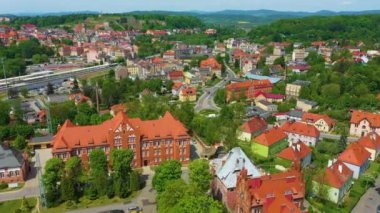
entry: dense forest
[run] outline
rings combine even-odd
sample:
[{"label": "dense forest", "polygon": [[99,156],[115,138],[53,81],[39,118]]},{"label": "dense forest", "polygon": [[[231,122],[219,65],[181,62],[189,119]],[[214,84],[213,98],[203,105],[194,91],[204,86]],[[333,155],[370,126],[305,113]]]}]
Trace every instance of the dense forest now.
[{"label": "dense forest", "polygon": [[342,45],[347,45],[356,44],[357,41],[362,41],[369,46],[380,42],[380,15],[361,15],[359,16],[346,16],[324,17],[312,17],[293,19],[280,20],[268,25],[260,26],[251,30],[249,37],[256,42],[265,43],[270,41],[274,41],[278,42],[283,41],[293,41],[309,42],[321,40],[336,40],[340,41]]}]

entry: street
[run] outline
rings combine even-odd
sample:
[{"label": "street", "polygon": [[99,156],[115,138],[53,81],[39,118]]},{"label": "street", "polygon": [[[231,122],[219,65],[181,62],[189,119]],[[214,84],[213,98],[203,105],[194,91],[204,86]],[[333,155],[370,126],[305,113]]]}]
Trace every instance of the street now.
[{"label": "street", "polygon": [[205,88],[203,93],[201,97],[200,96],[198,100],[195,107],[195,112],[199,112],[206,109],[209,109],[218,111],[220,108],[215,104],[214,99],[215,96],[218,89],[224,88],[229,81],[238,76],[230,69],[226,63],[225,64],[227,73],[227,77],[226,77],[221,81],[215,85],[209,88]]},{"label": "street", "polygon": [[375,186],[376,187],[373,187],[367,190],[367,191],[361,198],[357,204],[354,208],[352,212],[353,213],[362,213],[367,212],[376,213],[377,211],[377,206],[380,205],[380,176],[376,179]]}]

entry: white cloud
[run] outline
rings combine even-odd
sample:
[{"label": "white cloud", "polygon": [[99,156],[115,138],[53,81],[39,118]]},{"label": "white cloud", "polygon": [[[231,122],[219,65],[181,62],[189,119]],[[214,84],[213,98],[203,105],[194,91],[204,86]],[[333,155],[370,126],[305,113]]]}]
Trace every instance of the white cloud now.
[{"label": "white cloud", "polygon": [[341,2],[341,5],[350,5],[354,2],[348,1],[345,1]]}]

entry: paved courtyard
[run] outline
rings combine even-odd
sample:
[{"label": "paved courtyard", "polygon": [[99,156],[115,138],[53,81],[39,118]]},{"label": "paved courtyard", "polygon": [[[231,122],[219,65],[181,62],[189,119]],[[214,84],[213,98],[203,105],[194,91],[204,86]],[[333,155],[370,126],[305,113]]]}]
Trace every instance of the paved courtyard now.
[{"label": "paved courtyard", "polygon": [[371,213],[376,213],[377,211],[377,206],[380,205],[380,176],[376,179],[375,186],[376,187],[373,187],[367,190],[367,191],[361,198],[358,203],[353,210],[352,213],[362,213],[366,212]]}]

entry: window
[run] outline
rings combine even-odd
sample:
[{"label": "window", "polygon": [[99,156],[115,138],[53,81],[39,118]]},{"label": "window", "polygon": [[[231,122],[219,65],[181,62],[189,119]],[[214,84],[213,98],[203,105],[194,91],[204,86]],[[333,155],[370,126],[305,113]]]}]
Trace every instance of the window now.
[{"label": "window", "polygon": [[20,171],[18,170],[16,170],[15,173],[16,176],[19,176],[20,175]]},{"label": "window", "polygon": [[12,177],[14,173],[13,171],[10,171],[9,174],[10,177]]},{"label": "window", "polygon": [[1,172],[0,174],[0,178],[4,178],[4,172]]}]

